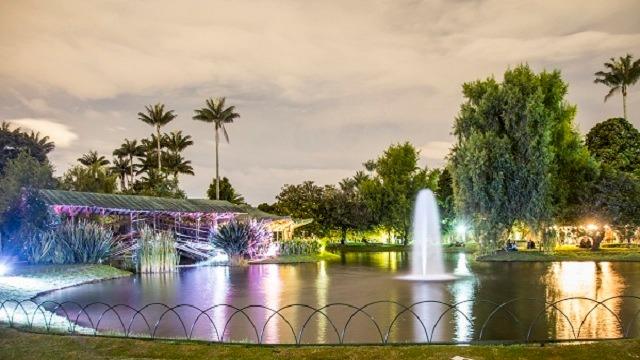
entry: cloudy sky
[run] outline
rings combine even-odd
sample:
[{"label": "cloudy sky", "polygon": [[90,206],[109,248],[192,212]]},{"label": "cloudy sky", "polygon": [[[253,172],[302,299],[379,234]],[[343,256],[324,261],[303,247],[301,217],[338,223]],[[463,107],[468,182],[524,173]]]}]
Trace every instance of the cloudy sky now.
[{"label": "cloudy sky", "polygon": [[[593,84],[593,75],[610,56],[620,56],[628,52],[640,57],[640,1],[485,1],[481,0],[403,1],[299,1],[44,1],[8,0],[0,1],[0,118],[50,135],[58,145],[51,157],[59,175],[82,153],[92,149],[108,155],[125,138],[143,138],[153,131],[135,116],[147,104],[163,102],[179,116],[166,130],[181,129],[193,136],[196,144],[185,153],[193,162],[197,176],[181,178],[182,187],[193,197],[203,197],[214,173],[213,131],[210,125],[191,120],[193,109],[202,107],[207,97],[224,96],[236,106],[242,117],[228,128],[232,142],[221,149],[221,170],[250,203],[271,202],[284,183],[297,183],[308,179],[323,183],[335,183],[354,172],[392,143],[409,141],[422,149],[423,163],[440,167],[451,143],[451,125],[462,100],[461,83],[503,73],[506,68],[525,62],[536,70],[560,69],[570,85],[569,101],[578,105],[577,123],[582,133],[601,120],[621,114],[621,99],[615,98],[603,104],[604,86]],[[640,84],[630,92],[629,110],[631,122],[640,127]]]}]

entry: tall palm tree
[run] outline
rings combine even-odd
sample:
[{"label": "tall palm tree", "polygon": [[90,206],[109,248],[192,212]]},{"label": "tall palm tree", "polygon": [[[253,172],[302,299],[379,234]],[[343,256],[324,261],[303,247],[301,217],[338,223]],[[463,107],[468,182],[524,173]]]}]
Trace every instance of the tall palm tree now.
[{"label": "tall palm tree", "polygon": [[179,153],[170,153],[165,153],[165,168],[167,173],[171,173],[176,181],[177,181],[179,174],[183,174],[194,175],[193,168],[190,161],[184,159]]},{"label": "tall palm tree", "polygon": [[188,147],[193,145],[194,143],[190,135],[183,135],[182,130],[178,131],[173,131],[168,134],[164,134],[162,141],[164,145],[171,153],[175,155],[179,154],[183,151]]},{"label": "tall palm tree", "polygon": [[194,120],[198,120],[214,124],[215,136],[215,149],[216,171],[216,199],[219,199],[220,192],[219,163],[219,134],[221,130],[228,144],[229,140],[225,125],[226,124],[233,123],[234,119],[241,117],[235,110],[234,106],[225,107],[225,97],[215,99],[211,98],[206,100],[207,107],[195,110]]},{"label": "tall palm tree", "polygon": [[38,132],[31,131],[27,136],[29,140],[33,142],[43,150],[47,154],[54,150],[55,146],[55,144],[51,141],[49,136],[46,136],[40,137],[41,134]]},{"label": "tall palm tree", "polygon": [[593,82],[598,83],[602,83],[611,89],[604,99],[606,101],[616,93],[621,93],[623,101],[623,110],[624,118],[627,119],[627,110],[626,99],[628,88],[636,83],[640,77],[640,59],[633,61],[633,56],[629,54],[618,59],[611,58],[609,62],[603,64],[608,71],[599,71],[595,73],[596,78]]},{"label": "tall palm tree", "polygon": [[117,175],[120,181],[120,185],[121,191],[125,190],[127,186],[126,181],[130,168],[130,163],[128,158],[124,157],[118,157],[113,159],[111,169],[112,173]]},{"label": "tall palm tree", "polygon": [[129,181],[131,185],[134,180],[134,171],[137,166],[134,162],[134,157],[140,156],[143,154],[143,150],[142,146],[138,144],[137,140],[124,139],[124,142],[118,148],[113,151],[113,155],[117,157],[123,157],[128,159],[129,167]]},{"label": "tall palm tree", "polygon": [[98,155],[97,151],[92,150],[85,154],[76,160],[83,165],[89,167],[100,167],[104,166],[109,165],[110,162],[102,155]]},{"label": "tall palm tree", "polygon": [[173,110],[164,111],[165,104],[159,103],[155,105],[149,105],[145,107],[146,111],[146,114],[141,112],[138,113],[139,120],[144,122],[155,127],[156,131],[157,145],[157,150],[158,170],[160,173],[162,169],[161,160],[161,136],[160,131],[161,127],[166,125],[173,120],[177,116]]}]

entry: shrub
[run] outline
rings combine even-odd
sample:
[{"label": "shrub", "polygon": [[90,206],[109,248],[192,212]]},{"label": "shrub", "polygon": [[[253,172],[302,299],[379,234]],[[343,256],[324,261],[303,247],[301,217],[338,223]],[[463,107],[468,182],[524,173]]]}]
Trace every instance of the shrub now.
[{"label": "shrub", "polygon": [[288,255],[311,255],[320,253],[322,250],[322,244],[317,240],[304,240],[297,239],[293,240],[280,241],[279,245],[279,254],[287,256]]},{"label": "shrub", "polygon": [[231,265],[241,265],[245,263],[245,257],[249,257],[250,247],[250,225],[246,223],[242,223],[235,220],[232,220],[226,224],[219,227],[216,231],[211,233],[210,237],[210,241],[214,247],[221,249],[229,256]]},{"label": "shrub", "polygon": [[115,247],[113,233],[98,224],[82,220],[76,223],[65,223],[52,230],[46,231],[34,231],[24,235],[27,239],[25,251],[29,262],[36,263],[70,264],[83,263],[101,263],[109,258]]},{"label": "shrub", "polygon": [[140,236],[138,239],[138,244],[135,255],[137,271],[143,273],[171,272],[176,270],[179,262],[179,258],[175,244],[175,237],[171,233],[164,231],[159,231],[155,232],[150,228],[146,226],[140,231]]}]

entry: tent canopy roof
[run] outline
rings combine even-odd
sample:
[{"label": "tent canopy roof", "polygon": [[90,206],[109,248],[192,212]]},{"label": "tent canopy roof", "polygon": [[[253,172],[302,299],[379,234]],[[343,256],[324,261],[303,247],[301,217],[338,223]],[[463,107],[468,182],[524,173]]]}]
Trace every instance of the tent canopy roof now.
[{"label": "tent canopy roof", "polygon": [[51,206],[71,207],[80,208],[86,211],[100,213],[108,212],[114,214],[147,213],[195,214],[216,213],[231,213],[238,214],[247,212],[243,208],[225,201],[202,199],[176,199],[134,195],[94,193],[56,190],[39,190],[46,205]]}]

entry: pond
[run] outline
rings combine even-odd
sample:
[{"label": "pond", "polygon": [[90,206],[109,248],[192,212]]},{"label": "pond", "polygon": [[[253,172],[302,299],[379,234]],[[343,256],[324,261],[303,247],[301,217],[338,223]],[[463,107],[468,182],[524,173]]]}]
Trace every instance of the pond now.
[{"label": "pond", "polygon": [[[528,333],[531,339],[616,338],[624,335],[637,336],[640,332],[640,320],[634,320],[640,307],[640,290],[640,263],[579,262],[537,263],[486,263],[469,260],[465,254],[445,254],[445,264],[448,270],[462,276],[458,280],[449,282],[415,282],[397,279],[409,271],[410,256],[402,252],[342,253],[339,260],[303,264],[232,267],[221,266],[184,268],[178,273],[133,276],[65,289],[40,297],[39,301],[69,302],[55,312],[70,317],[80,325],[97,327],[101,330],[128,331],[133,335],[168,337],[191,336],[196,339],[274,343],[317,343],[358,342],[466,342],[476,340],[524,340]],[[304,304],[316,308],[333,303],[343,303],[358,307],[381,300],[361,310],[345,305],[333,305],[319,313],[305,306],[289,307],[276,314],[264,308],[249,308],[240,313],[235,310],[249,305],[261,305],[276,310],[290,304]],[[204,310],[219,303],[233,306],[218,306],[203,313],[189,306],[182,306],[172,311],[159,304],[143,306],[159,302],[171,306],[189,304]],[[545,305],[562,299],[579,297],[601,300],[618,296],[599,305],[588,299],[574,299],[561,302],[545,310]],[[127,304],[112,311],[105,305]],[[89,306],[81,313],[77,304]],[[498,304],[513,300],[503,306]],[[132,310],[144,308],[138,313]]]}]

